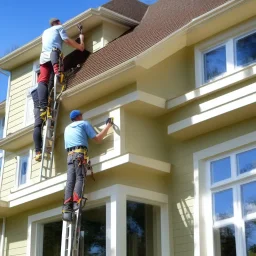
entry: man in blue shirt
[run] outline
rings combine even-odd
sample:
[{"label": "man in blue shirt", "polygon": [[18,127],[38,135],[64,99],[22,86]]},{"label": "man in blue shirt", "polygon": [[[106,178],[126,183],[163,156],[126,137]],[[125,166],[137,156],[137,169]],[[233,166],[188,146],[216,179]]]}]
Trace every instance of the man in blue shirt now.
[{"label": "man in blue shirt", "polygon": [[50,21],[51,27],[47,29],[43,32],[42,39],[42,51],[40,57],[40,74],[38,80],[38,92],[41,116],[44,121],[46,117],[46,111],[48,103],[48,86],[51,87],[53,86],[53,75],[50,80],[51,73],[56,73],[54,74],[59,75],[59,59],[62,49],[62,45],[63,41],[68,45],[72,47],[81,51],[84,51],[84,35],[80,34],[80,45],[74,40],[70,39],[67,35],[66,32],[61,24],[59,19],[53,17]]},{"label": "man in blue shirt", "polygon": [[72,212],[78,208],[82,198],[83,185],[87,170],[87,162],[88,140],[90,138],[97,142],[101,142],[104,137],[106,136],[109,129],[113,123],[110,121],[108,121],[105,128],[97,135],[95,131],[89,122],[83,120],[81,112],[78,110],[73,110],[70,114],[70,119],[73,121],[65,129],[64,135],[65,147],[68,153],[67,162],[68,167],[67,174],[67,181],[65,191],[64,203],[62,212],[62,216],[63,220],[68,221],[72,221]]}]

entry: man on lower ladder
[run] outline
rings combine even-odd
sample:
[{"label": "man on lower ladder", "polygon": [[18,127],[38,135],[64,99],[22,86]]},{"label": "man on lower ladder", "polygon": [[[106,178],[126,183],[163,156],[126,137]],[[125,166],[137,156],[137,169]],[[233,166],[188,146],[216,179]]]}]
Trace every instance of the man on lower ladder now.
[{"label": "man on lower ladder", "polygon": [[89,122],[83,120],[81,112],[78,110],[73,110],[70,114],[70,118],[73,122],[67,126],[64,133],[65,148],[68,152],[67,161],[68,168],[67,173],[67,179],[65,191],[64,202],[62,213],[62,217],[64,221],[72,221],[72,212],[79,208],[79,205],[82,201],[82,194],[85,176],[87,171],[86,168],[87,162],[88,142],[88,138],[90,138],[97,142],[101,142],[106,135],[109,129],[113,124],[112,118],[107,119],[106,126],[98,135],[95,131]]}]

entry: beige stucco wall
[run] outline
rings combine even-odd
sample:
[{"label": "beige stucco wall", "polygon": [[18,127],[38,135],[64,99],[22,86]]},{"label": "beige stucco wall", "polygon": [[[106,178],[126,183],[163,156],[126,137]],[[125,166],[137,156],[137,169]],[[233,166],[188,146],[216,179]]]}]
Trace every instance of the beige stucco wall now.
[{"label": "beige stucco wall", "polygon": [[[169,151],[169,159],[172,164],[172,170],[171,174],[168,178],[168,187],[170,199],[170,209],[172,218],[171,225],[172,232],[173,232],[175,256],[194,256],[194,247],[193,232],[194,228],[193,223],[193,217],[194,211],[193,207],[194,203],[194,186],[193,182],[194,178],[193,167],[193,153],[246,134],[255,131],[256,123],[256,118],[254,118],[237,124],[223,128],[218,130],[195,138],[187,141],[182,142],[169,138],[168,137]],[[163,123],[167,125],[168,121]]]},{"label": "beige stucco wall", "polygon": [[144,72],[141,72],[137,79],[137,83],[138,89],[166,99],[174,98],[194,89],[195,89],[194,66],[194,47],[186,47],[173,55],[167,58],[155,66],[147,70],[145,68]]}]

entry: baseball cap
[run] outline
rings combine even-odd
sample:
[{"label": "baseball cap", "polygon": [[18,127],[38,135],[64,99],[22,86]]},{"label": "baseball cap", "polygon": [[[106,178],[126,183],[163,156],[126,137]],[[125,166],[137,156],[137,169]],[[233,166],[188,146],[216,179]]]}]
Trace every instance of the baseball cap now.
[{"label": "baseball cap", "polygon": [[59,19],[57,18],[51,18],[49,21],[50,25],[52,26],[54,22],[59,21]]},{"label": "baseball cap", "polygon": [[79,110],[74,110],[70,112],[70,119],[73,120],[78,116],[82,114],[81,113]]}]

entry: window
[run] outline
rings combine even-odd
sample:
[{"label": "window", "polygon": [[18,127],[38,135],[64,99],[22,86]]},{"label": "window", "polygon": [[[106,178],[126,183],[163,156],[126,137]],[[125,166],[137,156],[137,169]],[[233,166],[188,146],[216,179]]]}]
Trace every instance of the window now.
[{"label": "window", "polygon": [[136,202],[128,201],[127,204],[127,256],[152,255],[161,255],[161,251],[159,251],[160,248],[159,243],[160,245],[159,237],[153,234],[159,234],[160,228],[155,221],[160,215],[160,211],[159,207]]},{"label": "window", "polygon": [[85,231],[80,235],[82,235],[84,243],[82,247],[84,249],[84,253],[81,255],[88,256],[95,256],[93,255],[101,256],[105,256],[106,254],[106,205],[88,210],[85,210],[82,215],[81,231]]},{"label": "window", "polygon": [[230,156],[210,161],[209,168],[210,187],[212,202],[212,216],[214,240],[214,255],[227,256],[225,255],[236,256],[256,256],[256,148],[251,148],[251,149],[229,155]]},{"label": "window", "polygon": [[55,222],[44,224],[43,227],[43,256],[49,256],[47,255],[55,256],[59,256],[61,251],[61,246],[62,226],[62,221],[57,221],[59,222]]},{"label": "window", "polygon": [[30,152],[26,154],[18,157],[17,175],[17,184],[16,182],[17,187],[18,187],[27,183],[29,175],[29,172],[31,168],[30,163]]},{"label": "window", "polygon": [[1,118],[0,121],[0,139],[4,138],[3,137],[4,129],[5,118]]},{"label": "window", "polygon": [[[256,63],[256,31],[251,31],[250,33],[244,34],[244,30],[241,36],[237,37],[231,36],[235,33],[228,33],[231,35],[227,35],[220,36],[220,39],[216,38],[210,41],[198,46],[195,50],[196,62],[196,73],[197,87],[207,83],[212,82],[220,78],[230,74],[249,65]],[[212,42],[213,41],[215,42],[215,46],[211,48]]]},{"label": "window", "polygon": [[227,70],[226,63],[226,47],[225,45],[217,48],[204,53],[204,81],[205,83],[209,81],[210,81],[216,77],[218,77],[223,74],[225,74]]},{"label": "window", "polygon": [[27,97],[26,101],[25,118],[24,125],[26,126],[30,125],[34,123],[34,107],[33,100],[31,94],[31,89],[37,86],[37,80],[40,73],[40,66],[39,61],[35,61],[33,65],[32,82],[32,87],[27,90],[27,94],[26,97]]}]

